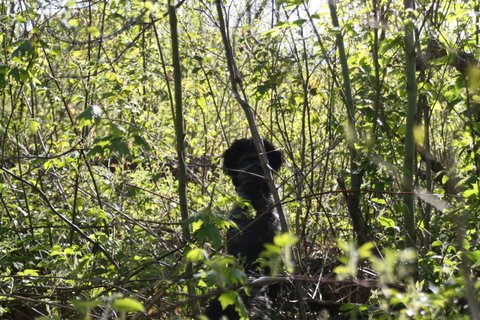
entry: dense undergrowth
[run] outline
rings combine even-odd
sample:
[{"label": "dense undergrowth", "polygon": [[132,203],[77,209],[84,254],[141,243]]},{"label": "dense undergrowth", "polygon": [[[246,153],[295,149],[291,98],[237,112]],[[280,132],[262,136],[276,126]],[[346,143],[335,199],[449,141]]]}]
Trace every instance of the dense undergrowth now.
[{"label": "dense undergrowth", "polygon": [[[231,183],[221,170],[221,154],[235,139],[251,136],[245,117],[232,92],[214,1],[176,1],[180,57],[173,57],[166,1],[0,1],[0,319],[79,319],[136,318],[156,319],[191,318],[200,314],[208,299],[222,292],[226,303],[238,303],[238,294],[249,282],[237,260],[223,254],[224,230],[233,226],[227,215],[237,199]],[[479,121],[480,117],[479,4],[473,1],[418,1],[409,18],[401,1],[346,1],[335,3],[340,26],[335,29],[329,4],[296,0],[224,2],[227,26],[239,75],[235,74],[255,115],[259,132],[283,151],[286,165],[275,177],[291,232],[278,237],[263,259],[275,272],[274,277],[263,280],[280,282],[281,292],[275,307],[275,319],[309,318],[356,319],[478,319],[479,297]],[[182,219],[178,192],[179,168],[176,147],[173,58],[181,63],[188,219]],[[404,157],[407,131],[415,137],[413,181],[415,188],[414,247],[404,237],[412,232],[405,225]],[[407,126],[407,87],[405,64],[414,63],[417,87],[415,122]],[[405,53],[405,25],[415,27],[415,56],[411,60]],[[345,47],[346,61],[338,54],[339,32]],[[349,78],[353,101],[349,101],[344,79]]]}]

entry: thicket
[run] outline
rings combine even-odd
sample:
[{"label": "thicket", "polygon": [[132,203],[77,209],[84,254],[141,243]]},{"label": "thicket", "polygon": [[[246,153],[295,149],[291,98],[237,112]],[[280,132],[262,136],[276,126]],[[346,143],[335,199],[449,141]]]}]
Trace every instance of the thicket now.
[{"label": "thicket", "polygon": [[[275,177],[290,233],[281,235],[266,251],[264,261],[276,272],[259,284],[278,282],[282,288],[274,310],[276,319],[317,318],[441,319],[464,318],[479,319],[479,278],[480,64],[479,1],[404,1],[382,0],[327,2],[294,0],[190,1],[124,1],[0,0],[0,319],[75,319],[138,318],[157,319],[190,318],[199,314],[209,299],[220,294],[223,302],[242,308],[239,292],[252,285],[238,262],[222,250],[226,228],[234,227],[228,215],[237,199],[230,181],[221,171],[221,155],[237,138],[250,137],[255,129],[283,151],[286,165]],[[248,109],[255,117],[247,122]]]}]

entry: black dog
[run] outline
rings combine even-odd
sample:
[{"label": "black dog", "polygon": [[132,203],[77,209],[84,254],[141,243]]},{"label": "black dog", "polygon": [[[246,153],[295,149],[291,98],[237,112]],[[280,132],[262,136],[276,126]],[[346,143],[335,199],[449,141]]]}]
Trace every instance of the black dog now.
[{"label": "black dog", "polygon": [[[267,183],[263,176],[263,171],[258,158],[258,154],[251,139],[241,139],[234,142],[224,154],[224,171],[231,179],[239,196],[249,202],[255,210],[255,217],[249,217],[246,207],[238,205],[234,208],[231,218],[238,225],[239,229],[228,229],[227,234],[227,252],[241,259],[244,263],[246,274],[254,274],[258,268],[256,261],[265,247],[265,243],[272,243],[275,235],[279,229],[279,225],[277,213],[273,208],[274,203]],[[269,319],[268,312],[270,308],[270,298],[274,296],[273,288],[265,288],[247,303],[247,308],[257,310],[251,310],[251,317],[258,319]],[[232,320],[240,318],[232,305],[223,310],[218,300],[213,300],[206,311],[207,318],[215,320],[225,318]],[[275,171],[279,170],[283,161],[281,152],[274,147],[272,143],[264,139],[263,141],[267,155],[268,163],[271,169]],[[262,273],[268,273],[268,269],[264,269]]]}]

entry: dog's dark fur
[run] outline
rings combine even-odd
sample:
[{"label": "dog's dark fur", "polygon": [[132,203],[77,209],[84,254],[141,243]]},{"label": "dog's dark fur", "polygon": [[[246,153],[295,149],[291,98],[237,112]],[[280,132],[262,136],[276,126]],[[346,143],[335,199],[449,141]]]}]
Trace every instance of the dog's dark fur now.
[{"label": "dog's dark fur", "polygon": [[[263,176],[263,171],[253,141],[249,139],[241,139],[234,142],[224,154],[224,172],[231,178],[237,193],[240,197],[250,202],[255,211],[255,217],[249,217],[245,206],[238,205],[234,208],[231,218],[238,225],[239,229],[231,229],[227,231],[227,253],[240,258],[244,263],[246,274],[254,274],[258,268],[256,261],[264,249],[266,243],[272,243],[273,239],[279,228],[278,216],[273,207],[274,203],[267,183]],[[270,308],[271,299],[274,293],[266,288],[247,301],[247,308],[251,309],[251,317],[257,319],[269,319],[268,312]],[[207,318],[216,320],[224,317],[231,320],[240,318],[232,305],[223,311],[219,302],[216,298],[210,304],[206,311]],[[267,140],[263,140],[270,168],[275,171],[279,170],[283,162],[282,153],[278,150]],[[264,269],[261,273],[266,273],[269,271]]]}]

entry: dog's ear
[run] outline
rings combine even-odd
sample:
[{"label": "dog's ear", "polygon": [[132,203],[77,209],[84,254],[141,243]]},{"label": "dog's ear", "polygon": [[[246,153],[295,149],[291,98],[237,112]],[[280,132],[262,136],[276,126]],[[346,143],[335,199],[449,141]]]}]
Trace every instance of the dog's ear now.
[{"label": "dog's ear", "polygon": [[265,149],[267,153],[267,156],[270,167],[275,171],[279,170],[283,163],[283,156],[281,151],[275,148],[275,146],[269,141],[265,139],[263,140],[265,148]]}]

